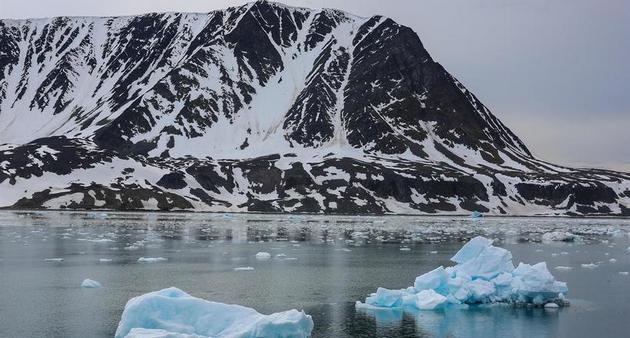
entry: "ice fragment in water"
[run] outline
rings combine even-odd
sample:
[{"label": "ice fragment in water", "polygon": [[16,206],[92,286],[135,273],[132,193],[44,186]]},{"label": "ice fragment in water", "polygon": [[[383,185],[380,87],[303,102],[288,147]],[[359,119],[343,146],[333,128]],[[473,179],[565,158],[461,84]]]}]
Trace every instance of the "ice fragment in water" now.
[{"label": "ice fragment in water", "polygon": [[267,260],[271,258],[271,254],[267,252],[259,252],[254,256],[259,260]]},{"label": "ice fragment in water", "polygon": [[81,287],[84,288],[100,288],[102,287],[101,283],[100,283],[97,281],[89,279],[86,279],[82,282]]},{"label": "ice fragment in water", "polygon": [[301,311],[293,310],[266,315],[261,314],[253,309],[237,305],[231,305],[209,301],[191,296],[176,288],[168,288],[163,290],[146,294],[133,298],[127,302],[115,334],[115,338],[132,337],[140,338],[155,337],[238,338],[243,337],[285,337],[304,338],[309,337],[313,328],[313,322],[310,316]]},{"label": "ice fragment in water", "polygon": [[403,290],[392,290],[381,288],[365,299],[365,303],[356,302],[357,308],[415,308],[423,310],[435,309],[445,304],[470,304],[504,302],[530,303],[541,305],[563,299],[568,290],[566,283],[555,280],[544,262],[532,265],[521,263],[515,268],[512,262],[512,254],[507,250],[492,245],[492,240],[482,237],[475,237],[463,246],[450,260],[457,264],[447,268],[439,267],[416,278],[413,286]]}]

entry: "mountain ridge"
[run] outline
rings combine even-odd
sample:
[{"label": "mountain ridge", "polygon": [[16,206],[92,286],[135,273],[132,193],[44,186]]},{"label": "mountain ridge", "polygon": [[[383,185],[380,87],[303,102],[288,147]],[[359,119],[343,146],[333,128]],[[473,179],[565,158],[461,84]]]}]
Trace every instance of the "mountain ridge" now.
[{"label": "mountain ridge", "polygon": [[[36,22],[0,20],[0,96],[0,188],[10,193],[0,200],[0,206],[135,209],[173,209],[225,211],[416,213],[479,211],[500,214],[628,214],[630,175],[609,171],[573,169],[541,161],[467,89],[430,56],[413,30],[381,16],[363,18],[332,9],[313,10],[261,1],[208,13],[168,13],[121,17],[60,17]],[[70,159],[66,168],[58,168],[59,156]],[[59,184],[47,186],[45,177],[52,175]],[[78,170],[93,171],[83,178]],[[102,176],[107,167],[116,173]]]}]

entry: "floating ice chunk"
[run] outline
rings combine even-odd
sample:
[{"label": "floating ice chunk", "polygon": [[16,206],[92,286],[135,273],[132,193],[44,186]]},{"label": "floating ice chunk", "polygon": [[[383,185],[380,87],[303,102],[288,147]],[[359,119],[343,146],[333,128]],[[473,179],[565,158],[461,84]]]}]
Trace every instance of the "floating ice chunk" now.
[{"label": "floating ice chunk", "polygon": [[557,266],[553,269],[560,271],[569,271],[573,269],[572,267],[566,266]]},{"label": "floating ice chunk", "polygon": [[62,258],[45,258],[44,261],[51,262],[61,262],[65,260]]},{"label": "floating ice chunk", "polygon": [[246,266],[248,267],[240,267],[234,268],[234,271],[254,271],[255,269],[256,268],[252,267]]},{"label": "floating ice chunk", "polygon": [[138,260],[138,262],[147,263],[154,263],[166,261],[168,260],[167,258],[159,257],[140,257]]},{"label": "floating ice chunk", "polygon": [[591,269],[596,268],[600,265],[593,263],[588,263],[584,264],[581,264],[581,267],[584,268]]},{"label": "floating ice chunk", "polygon": [[613,258],[609,259],[609,262],[612,263],[616,263],[617,261],[617,259]]},{"label": "floating ice chunk", "polygon": [[628,276],[630,273],[625,271],[623,271],[618,273],[621,275]]},{"label": "floating ice chunk", "polygon": [[400,290],[390,290],[382,287],[365,299],[365,303],[357,302],[355,307],[371,309],[396,308],[412,308],[429,309],[445,304],[470,304],[504,302],[532,303],[539,305],[561,300],[568,291],[566,283],[555,280],[544,262],[532,265],[521,263],[515,268],[512,262],[512,254],[507,250],[493,246],[491,240],[477,236],[464,245],[451,260],[458,264],[445,268],[441,266],[416,278],[413,287]]},{"label": "floating ice chunk", "polygon": [[246,337],[286,337],[305,338],[310,336],[313,326],[312,318],[301,311],[293,310],[267,315],[260,314],[253,309],[237,305],[231,305],[208,301],[193,297],[176,288],[169,288],[163,290],[146,294],[133,298],[127,302],[115,334],[115,338],[131,337],[142,338],[151,337],[184,337],[188,338],[195,337],[229,338]]},{"label": "floating ice chunk", "polygon": [[99,239],[90,239],[86,240],[89,242],[98,243],[105,243],[114,242],[114,240],[106,238],[101,238]]},{"label": "floating ice chunk", "polygon": [[559,308],[559,305],[553,302],[548,302],[550,303],[546,303],[544,306],[545,309],[555,309]]},{"label": "floating ice chunk", "polygon": [[99,262],[105,263],[108,262],[112,262],[112,259],[105,258],[101,258],[100,257]]},{"label": "floating ice chunk", "polygon": [[267,252],[259,252],[254,256],[259,260],[269,260],[271,258],[271,254]]},{"label": "floating ice chunk", "polygon": [[581,236],[573,234],[568,232],[558,231],[552,231],[554,232],[549,232],[542,235],[542,241],[548,243],[556,241],[569,242],[573,242],[581,240]]},{"label": "floating ice chunk", "polygon": [[475,211],[471,214],[471,218],[475,219],[480,218],[484,217],[483,216],[483,214],[477,211]]},{"label": "floating ice chunk", "polygon": [[88,279],[86,279],[82,282],[81,287],[84,288],[101,288],[102,286],[103,285],[99,282],[94,280]]},{"label": "floating ice chunk", "polygon": [[408,247],[402,247],[398,250],[403,251],[410,251],[412,250]]},{"label": "floating ice chunk", "polygon": [[402,297],[403,293],[401,290],[392,290],[384,288],[379,287],[376,293],[371,294],[370,296],[366,298],[366,304],[378,307],[384,307],[389,308],[398,307],[402,306],[403,301]]}]

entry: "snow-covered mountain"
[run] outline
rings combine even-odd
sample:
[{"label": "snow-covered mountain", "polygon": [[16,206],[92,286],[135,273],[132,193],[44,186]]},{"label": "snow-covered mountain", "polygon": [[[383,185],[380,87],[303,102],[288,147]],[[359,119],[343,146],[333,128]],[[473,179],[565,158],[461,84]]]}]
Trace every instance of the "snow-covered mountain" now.
[{"label": "snow-covered mountain", "polygon": [[533,157],[524,144],[471,93],[428,54],[415,32],[379,15],[367,19],[332,9],[313,10],[260,1],[243,6],[203,14],[175,13],[95,18],[67,17],[27,20],[0,20],[0,206],[19,208],[80,208],[343,213],[465,213],[476,211],[500,214],[585,214],[630,215],[630,174],[599,170],[571,169],[550,164]]}]

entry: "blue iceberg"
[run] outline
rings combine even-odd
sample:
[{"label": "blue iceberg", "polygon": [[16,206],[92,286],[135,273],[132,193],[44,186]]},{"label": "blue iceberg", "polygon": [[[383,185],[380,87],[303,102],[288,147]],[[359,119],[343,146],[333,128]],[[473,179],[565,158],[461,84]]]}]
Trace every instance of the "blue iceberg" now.
[{"label": "blue iceberg", "polygon": [[544,305],[551,303],[566,305],[564,298],[568,291],[566,283],[555,280],[544,262],[533,265],[520,263],[516,268],[512,261],[512,254],[508,250],[492,245],[492,240],[480,236],[472,239],[461,248],[451,259],[456,265],[445,268],[441,266],[416,278],[413,286],[399,290],[390,290],[382,287],[366,298],[365,302],[355,302],[358,309],[401,309],[434,310],[452,304],[472,304],[505,303]]},{"label": "blue iceberg", "polygon": [[310,336],[314,324],[310,316],[301,311],[293,310],[267,315],[260,314],[256,310],[238,305],[231,305],[203,300],[192,296],[179,289],[172,287],[133,298],[127,302],[115,334],[115,338],[148,338],[167,337],[224,338],[259,337],[298,338],[305,338]]}]

